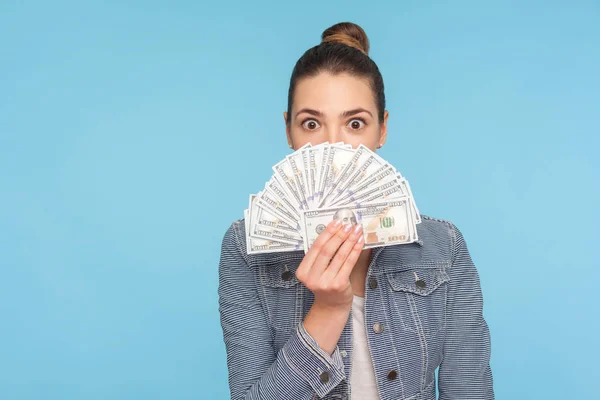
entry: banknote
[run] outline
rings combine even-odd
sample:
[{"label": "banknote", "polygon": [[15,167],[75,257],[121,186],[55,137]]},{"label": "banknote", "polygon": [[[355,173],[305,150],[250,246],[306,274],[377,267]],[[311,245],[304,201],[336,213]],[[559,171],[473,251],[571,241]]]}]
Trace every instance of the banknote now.
[{"label": "banknote", "polygon": [[299,227],[298,222],[298,218],[286,208],[280,199],[275,195],[267,189],[265,189],[257,194],[257,199],[256,204],[261,207],[267,210],[278,217],[291,226],[295,226]]},{"label": "banknote", "polygon": [[308,209],[308,191],[305,170],[305,166],[307,166],[303,159],[303,152],[312,146],[308,143],[303,146],[297,151],[290,155],[286,156],[287,162],[292,176],[294,180],[297,193],[297,197],[299,200],[301,205],[301,209]]},{"label": "banknote", "polygon": [[364,178],[353,186],[345,189],[343,193],[331,205],[342,204],[349,198],[354,195],[377,185],[383,181],[388,181],[395,178],[397,172],[394,167],[386,163],[371,175]]},{"label": "banknote", "polygon": [[310,147],[300,151],[300,157],[302,161],[303,171],[302,175],[304,179],[305,195],[306,197],[307,209],[310,209],[311,207],[310,201],[311,191],[309,179],[310,166],[309,161],[309,151]]},{"label": "banknote", "polygon": [[320,183],[320,187],[318,191],[316,200],[320,207],[324,199],[324,195],[334,188],[334,183],[345,166],[352,158],[355,153],[353,149],[349,149],[341,147],[332,146],[327,156],[327,160],[323,160],[325,165],[322,178],[324,180]]},{"label": "banknote", "polygon": [[250,254],[291,251],[302,249],[308,250],[318,235],[331,219],[338,218],[363,226],[365,238],[365,248],[411,243],[418,240],[417,225],[422,221],[409,183],[393,165],[365,146],[360,145],[355,148],[345,143],[325,143],[314,144],[307,143],[275,164],[271,178],[266,182],[263,189],[250,196],[248,208],[244,213],[247,249]]},{"label": "banknote", "polygon": [[408,192],[406,188],[396,176],[388,181],[382,182],[378,185],[369,187],[367,189],[354,194],[347,198],[346,203],[357,206],[383,200],[402,197],[408,197]]},{"label": "banknote", "polygon": [[304,250],[307,251],[332,220],[339,219],[345,224],[362,225],[365,244],[364,249],[398,244],[411,243],[417,239],[416,231],[413,231],[409,201],[405,198],[391,201],[378,202],[360,206],[351,205],[338,207],[303,211],[301,219],[301,228],[304,234]]},{"label": "banknote", "polygon": [[334,163],[334,159],[339,148],[346,150],[352,150],[352,146],[339,142],[340,143],[335,143],[324,146],[322,156],[314,161],[318,161],[317,170],[317,179],[315,183],[315,187],[313,205],[313,209],[318,203],[318,201],[322,194],[323,188],[325,184],[331,168]]},{"label": "banknote", "polygon": [[300,250],[303,248],[302,243],[293,244],[285,243],[275,240],[270,240],[253,237],[248,233],[251,228],[252,222],[250,215],[250,210],[251,210],[253,201],[256,195],[250,195],[250,208],[244,211],[244,217],[246,237],[246,246],[248,254],[255,254],[275,252],[286,252]]},{"label": "banknote", "polygon": [[[301,193],[301,189],[297,183],[292,166],[289,162],[289,156],[273,166],[274,175],[281,184],[283,189],[287,194],[291,202],[294,203],[295,207],[300,210],[304,210],[308,208],[304,197]],[[307,144],[301,148],[303,148],[311,144]]]},{"label": "banknote", "polygon": [[265,184],[265,190],[270,193],[271,193],[273,198],[281,202],[283,207],[293,216],[298,217],[293,219],[297,220],[300,215],[298,209],[294,205],[288,195],[283,188],[283,185],[279,181],[275,175]]},{"label": "banknote", "polygon": [[385,164],[384,160],[362,144],[356,150],[352,158],[344,168],[328,193],[326,193],[320,205],[322,207],[329,205],[333,202],[349,188],[356,184],[366,177],[372,174]]},{"label": "banknote", "polygon": [[327,149],[328,141],[319,145],[310,147],[305,151],[308,155],[308,171],[307,176],[308,198],[308,202],[309,208],[314,208],[314,203],[315,191],[317,187],[318,181],[318,167],[321,165],[324,151]]},{"label": "banknote", "polygon": [[302,237],[300,233],[296,228],[291,226],[286,222],[268,210],[261,207],[258,206],[250,208],[253,213],[252,220],[255,221],[253,225],[253,232],[257,237],[261,237],[260,234],[263,232],[271,232],[263,236],[266,239],[277,239],[278,237],[282,238],[285,242],[290,241],[293,243],[297,241],[301,241]]},{"label": "banknote", "polygon": [[406,188],[406,190],[409,196],[412,200],[412,203],[413,213],[416,219],[416,223],[418,224],[422,222],[421,219],[419,211],[414,201],[414,200],[410,186],[407,180],[406,179],[402,179],[402,183]]}]

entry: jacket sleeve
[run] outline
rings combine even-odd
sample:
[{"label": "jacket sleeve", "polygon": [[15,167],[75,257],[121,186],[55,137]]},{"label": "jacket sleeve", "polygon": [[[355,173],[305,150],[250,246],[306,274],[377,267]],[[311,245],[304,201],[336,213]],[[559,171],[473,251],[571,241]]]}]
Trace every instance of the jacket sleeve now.
[{"label": "jacket sleeve", "polygon": [[470,256],[464,239],[457,227],[451,224],[450,230],[453,241],[453,255],[447,302],[447,328],[443,351],[443,355],[438,374],[438,387],[440,395],[439,400],[490,400],[494,399],[492,372],[490,367],[491,343],[489,328],[483,316],[483,299],[478,272]]},{"label": "jacket sleeve", "polygon": [[229,388],[232,400],[246,399],[265,400],[292,399],[313,399],[314,392],[322,398],[345,378],[344,365],[337,345],[332,355],[321,349],[316,341],[310,336],[301,322],[296,328],[287,343],[277,353],[274,348],[268,322],[259,298],[254,275],[255,271],[247,263],[245,257],[245,243],[242,244],[239,222],[234,222],[223,238],[219,268],[219,309],[227,359]]}]

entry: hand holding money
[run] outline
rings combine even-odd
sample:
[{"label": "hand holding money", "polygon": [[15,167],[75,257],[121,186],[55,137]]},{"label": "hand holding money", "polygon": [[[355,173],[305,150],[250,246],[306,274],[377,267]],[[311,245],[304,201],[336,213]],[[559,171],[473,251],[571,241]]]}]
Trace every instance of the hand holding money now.
[{"label": "hand holding money", "polygon": [[260,193],[251,195],[249,207],[245,212],[247,250],[249,254],[300,250],[309,251],[330,222],[340,220],[342,225],[361,226],[365,249],[398,244],[408,244],[418,240],[416,225],[421,222],[408,182],[396,169],[372,151],[362,145],[355,149],[343,143],[324,143],[314,146],[309,143],[277,163],[273,168],[273,175]]},{"label": "hand holding money", "polygon": [[315,241],[304,257],[296,272],[297,279],[315,294],[315,303],[332,309],[350,307],[352,303],[353,293],[349,278],[364,246],[364,239],[361,226],[343,223],[341,218],[330,222],[324,230]]}]

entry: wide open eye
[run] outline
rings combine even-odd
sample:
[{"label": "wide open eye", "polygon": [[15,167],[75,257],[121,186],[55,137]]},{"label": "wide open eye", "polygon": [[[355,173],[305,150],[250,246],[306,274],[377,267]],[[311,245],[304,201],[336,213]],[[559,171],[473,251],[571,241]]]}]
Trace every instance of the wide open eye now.
[{"label": "wide open eye", "polygon": [[312,119],[307,119],[302,122],[302,127],[305,129],[310,130],[314,130],[318,128],[319,126],[318,122],[314,119],[310,118]]},{"label": "wide open eye", "polygon": [[363,128],[366,126],[366,122],[364,119],[360,118],[354,118],[350,121],[349,126],[354,130],[358,130]]}]

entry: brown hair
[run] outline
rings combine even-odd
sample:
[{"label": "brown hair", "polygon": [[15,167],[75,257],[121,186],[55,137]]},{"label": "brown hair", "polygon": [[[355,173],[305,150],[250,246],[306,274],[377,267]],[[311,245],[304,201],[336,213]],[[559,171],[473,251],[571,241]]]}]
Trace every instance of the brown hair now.
[{"label": "brown hair", "polygon": [[384,118],[385,100],[383,79],[377,65],[369,56],[369,41],[365,32],[359,25],[349,22],[340,22],[326,29],[321,35],[322,43],[307,50],[297,62],[292,73],[288,95],[287,124],[291,124],[291,112],[296,85],[303,78],[315,76],[322,72],[327,72],[334,75],[345,73],[358,77],[366,78],[373,90],[378,113],[379,122],[382,123]]}]

